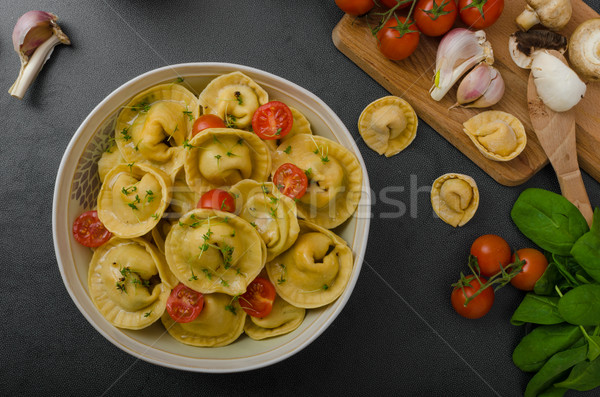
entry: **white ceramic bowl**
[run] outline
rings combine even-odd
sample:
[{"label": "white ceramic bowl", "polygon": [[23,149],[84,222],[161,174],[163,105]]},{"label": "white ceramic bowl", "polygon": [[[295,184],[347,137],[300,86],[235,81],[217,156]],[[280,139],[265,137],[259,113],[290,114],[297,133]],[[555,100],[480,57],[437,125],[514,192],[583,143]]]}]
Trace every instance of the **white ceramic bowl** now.
[{"label": "white ceramic bowl", "polygon": [[[370,190],[366,167],[354,140],[341,121],[325,103],[308,91],[284,79],[259,70],[239,65],[220,63],[189,63],[165,67],[151,71],[131,80],[114,91],[97,106],[82,123],[67,147],[58,172],[53,201],[53,233],[56,256],[65,286],[81,313],[101,334],[117,347],[134,356],[149,362],[168,367],[192,371],[221,373],[242,371],[263,367],[280,361],[296,353],[313,341],[328,327],[344,307],[352,292],[360,272],[367,243],[370,221]],[[114,121],[120,109],[136,94],[156,84],[173,81],[181,76],[198,93],[215,76],[239,70],[248,75],[269,92],[270,98],[282,101],[300,110],[310,121],[314,133],[337,141],[355,153],[363,170],[363,193],[356,215],[335,231],[347,241],[355,256],[353,272],[349,284],[340,298],[326,307],[309,310],[302,325],[292,333],[261,341],[255,341],[244,335],[231,345],[217,348],[202,348],[189,346],[179,343],[166,332],[160,321],[145,329],[137,331],[122,330],[113,326],[97,311],[88,294],[87,279],[88,265],[92,255],[91,250],[76,243],[71,234],[72,223],[79,214],[95,207],[100,184],[97,174],[97,162],[113,129]]]}]

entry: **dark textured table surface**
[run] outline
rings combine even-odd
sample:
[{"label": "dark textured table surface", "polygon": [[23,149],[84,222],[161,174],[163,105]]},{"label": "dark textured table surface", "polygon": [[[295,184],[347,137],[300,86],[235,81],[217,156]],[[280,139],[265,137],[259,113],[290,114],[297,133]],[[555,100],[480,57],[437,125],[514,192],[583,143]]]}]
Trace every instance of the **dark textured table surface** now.
[{"label": "dark textured table surface", "polygon": [[[499,185],[429,127],[421,122],[416,140],[402,153],[390,159],[378,156],[360,140],[355,122],[365,105],[388,93],[333,46],[330,33],[343,14],[331,0],[145,1],[136,0],[58,1],[3,0],[0,4],[0,135],[0,208],[2,237],[0,241],[0,395],[132,395],[179,395],[195,393],[206,395],[250,395],[279,394],[318,395],[373,394],[380,395],[521,395],[529,377],[512,364],[511,353],[525,331],[507,321],[524,294],[509,287],[499,291],[490,314],[475,322],[456,315],[449,303],[450,285],[465,268],[470,243],[480,234],[495,233],[504,236],[514,249],[530,245],[508,217],[512,204],[526,186],[560,191],[553,170],[548,166],[523,186],[510,188]],[[311,345],[285,361],[258,371],[225,375],[196,374],[159,367],[129,356],[104,339],[80,314],[63,285],[54,254],[51,225],[52,197],[57,170],[66,146],[82,120],[107,95],[128,80],[151,69],[175,63],[206,61],[230,62],[251,66],[279,75],[317,94],[336,112],[357,140],[368,171],[374,195],[373,216],[364,266],[351,299],[334,323]],[[16,19],[31,8],[55,12],[74,45],[57,47],[54,54],[22,102],[4,92],[17,76],[19,61],[12,48],[11,33]],[[428,191],[433,179],[448,171],[472,175],[480,186],[481,202],[475,218],[463,228],[454,229],[433,216]],[[600,205],[600,183],[583,175],[593,205]],[[381,191],[394,185],[386,196],[398,202],[382,201]],[[589,3],[600,10],[598,0]],[[393,213],[404,207],[404,214]]]}]

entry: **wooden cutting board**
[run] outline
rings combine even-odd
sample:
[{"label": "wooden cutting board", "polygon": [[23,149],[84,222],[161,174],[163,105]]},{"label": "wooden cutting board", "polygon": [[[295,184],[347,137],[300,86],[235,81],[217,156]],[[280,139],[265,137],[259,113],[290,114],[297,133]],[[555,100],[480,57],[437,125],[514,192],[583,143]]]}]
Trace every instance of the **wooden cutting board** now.
[{"label": "wooden cutting board", "polygon": [[[525,0],[505,0],[505,8],[499,20],[489,28],[485,29],[488,39],[492,44],[495,60],[494,65],[502,74],[506,87],[505,95],[501,101],[490,109],[508,112],[518,117],[524,124],[528,137],[528,145],[522,154],[510,162],[498,162],[487,159],[480,153],[463,131],[462,123],[485,109],[448,109],[456,100],[457,83],[442,100],[437,102],[430,97],[429,92],[434,74],[436,53],[440,38],[433,38],[421,35],[419,47],[410,57],[402,61],[389,61],[378,52],[376,40],[371,34],[365,19],[345,15],[333,30],[332,39],[337,48],[392,94],[406,99],[416,109],[417,115],[497,181],[503,185],[512,186],[522,184],[547,164],[548,160],[533,131],[527,105],[527,85],[529,70],[521,69],[514,64],[508,51],[508,36],[519,29],[513,20],[525,7]],[[580,166],[594,178],[600,182],[600,83],[587,85],[586,97],[576,106],[577,143]],[[571,21],[560,33],[568,37],[582,21],[600,16],[580,0],[572,0],[573,14]],[[454,27],[465,27],[458,20]],[[370,19],[371,26],[375,25],[377,19]]]}]

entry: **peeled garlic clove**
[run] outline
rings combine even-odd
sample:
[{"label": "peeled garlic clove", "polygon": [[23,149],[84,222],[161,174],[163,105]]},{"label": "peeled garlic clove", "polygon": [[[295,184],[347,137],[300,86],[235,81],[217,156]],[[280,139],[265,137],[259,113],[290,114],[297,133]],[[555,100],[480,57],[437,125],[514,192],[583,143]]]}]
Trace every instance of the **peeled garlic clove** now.
[{"label": "peeled garlic clove", "polygon": [[36,77],[51,54],[55,46],[59,44],[70,44],[70,40],[62,31],[56,22],[57,16],[51,13],[40,11],[29,11],[19,18],[14,28],[12,36],[14,49],[18,53],[21,60],[21,66],[18,78],[8,91],[12,96],[22,99],[25,93],[30,85]]}]

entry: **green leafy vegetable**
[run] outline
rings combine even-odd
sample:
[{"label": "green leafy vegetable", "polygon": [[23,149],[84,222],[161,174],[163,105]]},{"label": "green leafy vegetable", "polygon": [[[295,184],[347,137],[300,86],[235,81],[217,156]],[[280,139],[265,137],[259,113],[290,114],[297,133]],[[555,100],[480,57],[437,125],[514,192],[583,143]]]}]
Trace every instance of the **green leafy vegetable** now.
[{"label": "green leafy vegetable", "polygon": [[534,289],[535,294],[540,295],[551,295],[555,293],[555,286],[558,281],[560,277],[560,273],[556,266],[553,262],[549,262],[549,264],[546,270],[542,276],[535,284]]},{"label": "green leafy vegetable", "polygon": [[529,293],[525,297],[511,318],[511,323],[514,325],[523,325],[524,323],[543,324],[543,325],[558,324],[564,322],[558,311],[558,303],[560,298],[558,297],[539,296],[535,294]]},{"label": "green leafy vegetable", "polygon": [[577,325],[600,325],[600,285],[596,284],[586,284],[577,287],[566,293],[560,300],[558,304],[558,310],[561,316],[569,323]]},{"label": "green leafy vegetable", "polygon": [[592,227],[592,229],[576,241],[571,250],[571,254],[580,265],[595,281],[600,282],[600,209],[597,208],[594,213],[594,221]]},{"label": "green leafy vegetable", "polygon": [[555,387],[572,389],[580,391],[587,391],[600,386],[600,358],[597,358],[592,361],[583,361],[574,366],[568,377],[565,381],[555,384]]},{"label": "green leafy vegetable", "polygon": [[522,339],[513,352],[513,361],[517,367],[526,372],[532,372],[540,370],[549,358],[555,354],[568,348],[576,342],[583,336],[578,326],[563,323],[555,325],[544,325],[536,328]]},{"label": "green leafy vegetable", "polygon": [[589,230],[586,220],[577,208],[565,198],[555,193],[539,189],[532,188],[523,191],[515,203],[511,212],[512,219],[522,233],[541,248],[552,253],[562,255],[569,255],[574,243]]}]

